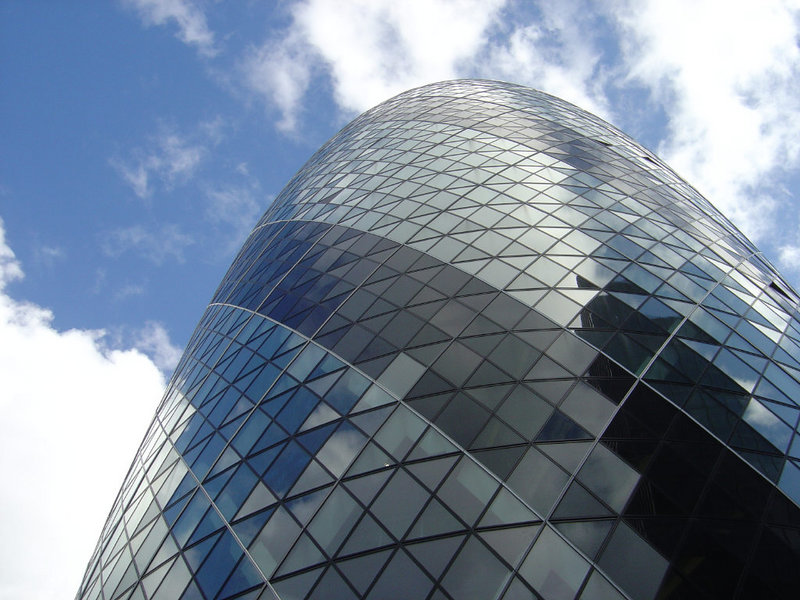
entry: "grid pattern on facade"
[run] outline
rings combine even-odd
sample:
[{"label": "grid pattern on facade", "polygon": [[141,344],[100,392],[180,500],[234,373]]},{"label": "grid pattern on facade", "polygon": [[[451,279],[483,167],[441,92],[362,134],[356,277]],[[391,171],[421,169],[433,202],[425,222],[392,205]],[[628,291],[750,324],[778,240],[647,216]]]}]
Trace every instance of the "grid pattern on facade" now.
[{"label": "grid pattern on facade", "polygon": [[325,145],[287,186],[253,231],[218,289],[185,352],[105,527],[79,593],[79,598],[436,598],[669,598],[794,597],[800,556],[800,324],[795,293],[735,228],[655,157],[599,119],[540,92],[498,82],[458,81],[414,89],[362,115]]}]

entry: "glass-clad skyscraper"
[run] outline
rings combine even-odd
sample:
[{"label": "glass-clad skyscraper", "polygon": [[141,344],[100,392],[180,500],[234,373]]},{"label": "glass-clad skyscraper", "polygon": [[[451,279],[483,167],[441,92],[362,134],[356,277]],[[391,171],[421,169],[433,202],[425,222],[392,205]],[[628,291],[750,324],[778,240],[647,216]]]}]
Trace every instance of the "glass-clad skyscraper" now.
[{"label": "glass-clad skyscraper", "polygon": [[521,86],[487,81],[451,81],[408,91],[363,114],[322,147],[288,184],[251,233],[210,303],[186,349],[107,522],[78,594],[81,599],[430,600],[797,598],[800,581],[800,326],[797,295],[752,245],[702,197],[653,155],[608,124],[561,100]]}]

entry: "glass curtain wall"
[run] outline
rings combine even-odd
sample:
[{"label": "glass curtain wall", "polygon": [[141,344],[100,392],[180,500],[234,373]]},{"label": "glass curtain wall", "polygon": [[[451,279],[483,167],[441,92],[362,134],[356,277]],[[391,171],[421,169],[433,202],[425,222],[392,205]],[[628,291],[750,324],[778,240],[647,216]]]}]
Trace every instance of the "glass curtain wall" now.
[{"label": "glass curtain wall", "polygon": [[284,189],[253,230],[215,294],[190,341],[108,519],[77,597],[85,599],[409,600],[731,598],[796,598],[800,575],[800,325],[797,295],[751,243],[691,187],[648,151],[610,125],[557,98],[517,85],[487,81],[450,81],[408,91],[358,117],[317,152]]}]

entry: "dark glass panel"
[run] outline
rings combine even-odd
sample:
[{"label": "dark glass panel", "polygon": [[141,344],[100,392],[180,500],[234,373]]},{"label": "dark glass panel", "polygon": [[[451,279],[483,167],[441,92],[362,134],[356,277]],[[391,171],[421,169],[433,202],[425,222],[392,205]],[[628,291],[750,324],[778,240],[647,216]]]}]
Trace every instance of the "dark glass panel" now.
[{"label": "dark glass panel", "polygon": [[371,600],[407,600],[411,598],[426,598],[433,584],[430,580],[408,556],[402,549],[397,551],[388,564],[367,596]]},{"label": "dark glass panel", "polygon": [[478,460],[493,473],[500,478],[505,480],[514,468],[520,458],[526,450],[526,446],[515,446],[517,447],[500,448],[492,450],[486,450],[473,452],[474,457]]},{"label": "dark glass panel", "polygon": [[746,574],[742,585],[749,591],[760,589],[773,593],[780,597],[790,598],[797,593],[797,566],[800,562],[800,535],[796,528],[791,528],[770,526],[763,529],[752,556],[752,566]]},{"label": "dark glass panel", "polygon": [[435,421],[438,426],[458,444],[464,447],[468,447],[472,441],[485,425],[489,417],[489,412],[463,394],[459,393],[454,396],[443,409]]},{"label": "dark glass panel", "polygon": [[304,600],[310,590],[322,573],[323,568],[318,568],[307,572],[275,581],[271,581],[271,584],[278,594],[281,600]]},{"label": "dark glass panel", "polygon": [[394,412],[375,437],[375,441],[377,442],[394,457],[399,460],[403,459],[425,429],[425,423],[416,415],[401,405]]},{"label": "dark glass panel", "polygon": [[594,437],[581,427],[571,419],[559,411],[555,411],[550,417],[535,438],[537,442],[543,442],[561,440],[568,440],[591,439]]},{"label": "dark glass panel", "polygon": [[501,487],[485,514],[480,522],[480,527],[487,527],[522,523],[535,521],[539,521],[538,516],[534,513],[515,496],[504,487]]},{"label": "dark glass panel", "polygon": [[608,517],[613,516],[613,513],[581,485],[577,481],[573,481],[560,501],[553,515],[553,519],[564,520],[568,520],[589,518],[596,517]]},{"label": "dark glass panel", "polygon": [[533,593],[527,585],[523,583],[521,579],[515,577],[511,582],[501,600],[538,600],[539,596]]},{"label": "dark glass panel", "polygon": [[580,596],[581,600],[624,600],[622,594],[617,590],[597,571],[593,570]]},{"label": "dark glass panel", "polygon": [[390,551],[380,551],[382,552],[373,553],[347,560],[337,562],[337,565],[348,580],[355,588],[359,594],[364,594],[366,590],[372,583],[376,574],[383,566],[390,555]]},{"label": "dark glass panel", "polygon": [[546,515],[549,511],[568,479],[568,475],[555,464],[534,448],[530,448],[508,480],[509,486],[527,502],[541,515]]},{"label": "dark glass panel", "polygon": [[393,539],[377,522],[370,514],[365,513],[359,523],[350,533],[347,541],[339,553],[342,555],[350,555],[383,547],[388,545],[394,543]]},{"label": "dark glass panel", "polygon": [[503,339],[493,352],[489,355],[489,359],[502,369],[517,379],[522,378],[530,369],[541,353],[530,346],[515,336],[510,335]]},{"label": "dark glass panel", "polygon": [[433,498],[428,504],[410,530],[407,536],[408,539],[413,539],[436,536],[463,530],[468,528],[448,510],[444,506],[438,499]]},{"label": "dark glass panel", "polygon": [[436,539],[429,541],[418,543],[409,544],[407,548],[411,554],[433,578],[438,579],[444,570],[449,564],[458,549],[462,544],[464,537],[463,535],[449,537]]},{"label": "dark glass panel", "polygon": [[[430,396],[424,398],[408,400],[409,405],[429,420],[433,421],[444,406],[454,394],[449,393]],[[428,372],[422,379],[424,380],[429,374]]]},{"label": "dark glass panel", "polygon": [[434,460],[428,460],[407,465],[407,469],[431,491],[436,490],[444,477],[448,472],[457,459],[456,455]]},{"label": "dark glass panel", "polygon": [[572,600],[580,588],[589,569],[589,564],[549,528],[545,528],[520,568],[519,572],[532,586],[538,593],[549,600]]},{"label": "dark glass panel", "polygon": [[627,333],[623,334],[619,333],[613,336],[604,349],[611,357],[633,373],[640,374],[665,338],[660,336],[646,336]]},{"label": "dark glass panel", "polygon": [[470,536],[442,580],[443,587],[455,598],[470,600],[483,600],[487,598],[496,596],[509,571],[475,536]]},{"label": "dark glass panel", "polygon": [[594,435],[598,435],[607,423],[614,409],[614,405],[599,394],[592,388],[586,385],[579,380],[573,389],[560,405],[560,410],[570,417],[587,430]]},{"label": "dark glass panel", "polygon": [[492,478],[472,460],[464,457],[450,474],[437,493],[440,499],[451,509],[468,524],[472,524],[484,510],[498,487],[497,482]]},{"label": "dark glass panel", "polygon": [[350,531],[358,518],[361,514],[362,510],[349,494],[343,488],[339,487],[334,489],[325,501],[310,523],[307,530],[328,556],[333,556],[339,546]]},{"label": "dark glass panel", "polygon": [[605,520],[565,521],[561,521],[554,523],[555,528],[559,531],[590,558],[594,558],[615,521],[613,520],[603,519]]},{"label": "dark glass panel", "polygon": [[424,322],[422,320],[410,313],[405,311],[400,311],[388,324],[381,332],[381,336],[389,342],[399,348],[405,347],[423,326]]},{"label": "dark glass panel", "polygon": [[546,454],[569,472],[574,472],[591,448],[592,446],[591,442],[563,442],[543,444],[537,444],[537,448]]},{"label": "dark glass panel", "polygon": [[655,597],[667,568],[669,562],[665,559],[623,522],[620,522],[611,537],[598,562],[600,567],[635,600],[648,600]]},{"label": "dark glass panel", "polygon": [[481,362],[481,356],[477,354],[465,346],[455,341],[441,356],[431,368],[438,374],[455,384],[456,387],[461,386],[470,376],[472,372]]},{"label": "dark glass panel", "polygon": [[377,519],[397,538],[401,538],[411,524],[422,507],[429,497],[429,493],[402,469],[397,471],[387,485],[375,500],[370,509]]},{"label": "dark glass panel", "polygon": [[440,329],[451,336],[457,336],[469,323],[475,317],[475,312],[459,302],[454,300],[450,300],[433,316],[429,320],[430,324]]},{"label": "dark glass panel", "polygon": [[310,566],[319,564],[325,560],[325,557],[318,547],[307,533],[303,533],[297,540],[289,553],[281,564],[274,576],[278,577],[302,570]]},{"label": "dark glass panel", "polygon": [[247,557],[243,557],[229,578],[220,592],[218,598],[222,600],[229,598],[236,597],[242,600],[247,600],[256,598],[257,590],[245,596],[240,594],[246,590],[250,590],[257,586],[260,589],[264,581],[253,564]]},{"label": "dark glass panel", "polygon": [[308,596],[309,600],[358,600],[355,592],[334,568],[330,566],[316,586],[310,596]]},{"label": "dark glass panel", "polygon": [[307,452],[298,444],[292,440],[286,446],[263,477],[265,483],[269,486],[272,491],[281,496],[287,492],[295,482],[308,463],[311,459]]},{"label": "dark glass panel", "polygon": [[[706,426],[721,439],[727,439],[738,421],[737,415],[726,407],[725,399],[737,398],[736,396],[719,391],[712,393],[698,387],[691,395],[684,406],[686,411]],[[724,399],[721,403],[718,399]],[[742,396],[738,398],[746,398]]]},{"label": "dark glass panel", "polygon": [[493,530],[485,530],[481,531],[480,536],[491,548],[495,550],[507,564],[516,566],[519,561],[530,546],[540,529],[539,525],[532,526],[508,528]]},{"label": "dark glass panel", "polygon": [[673,417],[676,413],[676,409],[655,392],[645,385],[639,384],[633,390],[623,406],[619,414],[629,415],[647,427],[655,436],[660,437],[665,433],[670,424]]},{"label": "dark glass panel", "polygon": [[528,312],[528,309],[521,303],[503,294],[499,294],[484,310],[483,315],[495,322],[499,324],[507,330],[512,330]]},{"label": "dark glass panel", "polygon": [[512,381],[511,377],[487,361],[484,361],[469,379],[466,383],[466,387],[479,386],[488,386]]},{"label": "dark glass panel", "polygon": [[[214,597],[220,589],[242,555],[242,550],[230,533],[224,532],[215,547],[210,553],[200,569],[195,572],[195,580],[206,596]],[[256,575],[251,569],[245,572],[253,578],[253,585],[257,580]]]},{"label": "dark glass panel", "polygon": [[650,466],[648,473],[649,480],[684,514],[691,513],[700,494],[706,483],[709,473],[698,471],[689,457],[682,456],[680,445],[675,443],[662,446]]}]

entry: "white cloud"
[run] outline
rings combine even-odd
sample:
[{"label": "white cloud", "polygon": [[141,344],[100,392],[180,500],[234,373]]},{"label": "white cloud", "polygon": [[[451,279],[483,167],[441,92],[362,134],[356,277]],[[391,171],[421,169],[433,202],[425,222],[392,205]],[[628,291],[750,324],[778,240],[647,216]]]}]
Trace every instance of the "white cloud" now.
[{"label": "white cloud", "polygon": [[5,230],[2,220],[0,220],[0,293],[9,282],[23,278],[23,272],[18,262],[14,253],[5,241]]},{"label": "white cloud", "polygon": [[321,74],[329,80],[334,100],[346,117],[358,113],[405,89],[436,80],[474,76],[520,82],[560,96],[615,122],[612,98],[632,105],[619,108],[626,128],[648,128],[664,114],[667,120],[657,152],[752,238],[785,243],[798,224],[796,216],[786,219],[786,206],[793,198],[780,185],[787,172],[796,172],[800,158],[800,84],[800,3],[796,0],[743,1],[685,0],[669,3],[654,0],[621,0],[608,4],[573,2],[523,4],[498,0],[477,3],[470,0],[391,2],[387,0],[336,2],[332,0],[304,0],[290,6],[290,26],[251,51],[242,65],[246,86],[280,112],[279,129],[295,131],[311,85]]},{"label": "white cloud", "polygon": [[106,255],[113,257],[117,257],[128,251],[135,251],[158,266],[171,259],[181,263],[185,261],[184,250],[194,243],[194,239],[189,235],[182,232],[179,227],[173,224],[164,224],[154,230],[148,229],[141,225],[137,225],[113,230],[107,233],[102,243],[102,248]]},{"label": "white cloud", "polygon": [[555,95],[605,118],[609,118],[610,111],[602,89],[610,76],[601,70],[601,53],[596,36],[601,27],[597,20],[598,16],[590,7],[574,2],[539,3],[540,18],[538,22],[516,24],[507,36],[498,36],[488,47],[485,59],[478,63],[478,71],[482,76],[493,79],[502,79],[530,86]]},{"label": "white cloud", "polygon": [[779,229],[777,212],[784,199],[774,182],[787,169],[796,169],[800,155],[800,54],[797,43],[800,3],[776,0],[760,2],[687,0],[672,2],[623,2],[615,8],[630,80],[645,85],[669,117],[668,134],[658,151],[672,167],[700,190],[752,238],[763,238]]},{"label": "white cloud", "polygon": [[271,105],[275,105],[282,116],[276,125],[283,132],[293,132],[297,127],[297,120],[303,96],[309,83],[314,59],[306,45],[298,35],[292,33],[281,44],[271,41],[258,48],[251,49],[242,66],[246,86],[255,92]]},{"label": "white cloud", "polygon": [[[166,131],[156,137],[146,150],[139,149],[134,152],[132,158],[127,160],[115,158],[110,161],[112,166],[117,170],[136,195],[143,199],[151,196],[154,178],[168,188],[190,179],[205,156],[207,151],[204,145],[191,142],[185,137],[174,132]],[[211,127],[216,136],[219,130],[219,126],[212,123],[201,125],[201,129]]]},{"label": "white cloud", "polygon": [[466,72],[465,67],[487,43],[489,30],[505,0],[457,0],[445,1],[413,0],[400,3],[389,0],[360,0],[344,3],[333,0],[307,0],[292,6],[292,24],[281,41],[271,39],[251,53],[243,65],[248,86],[281,112],[280,129],[295,129],[302,99],[316,68],[330,75],[337,104],[348,114],[358,113],[404,90],[430,82],[458,77]]},{"label": "white cloud", "polygon": [[176,366],[182,354],[182,350],[171,343],[168,333],[164,326],[160,323],[148,321],[143,328],[136,332],[133,345],[139,350],[144,352],[149,355],[157,366],[164,372],[171,372]]},{"label": "white cloud", "polygon": [[136,9],[145,24],[161,26],[172,22],[178,27],[177,37],[186,44],[195,46],[202,55],[210,57],[217,54],[213,32],[209,29],[204,12],[197,3],[190,0],[127,0],[127,3]]},{"label": "white cloud", "polygon": [[779,261],[784,268],[795,270],[800,270],[800,246],[796,245],[785,245],[779,248]]},{"label": "white cloud", "polygon": [[0,528],[4,537],[0,549],[0,596],[3,600],[72,598],[119,486],[149,422],[164,386],[164,377],[153,362],[137,349],[109,349],[104,330],[57,330],[53,325],[53,313],[41,307],[13,299],[6,290],[7,284],[23,276],[21,267],[5,242],[4,230],[0,221],[0,468],[5,482],[0,487]]}]

